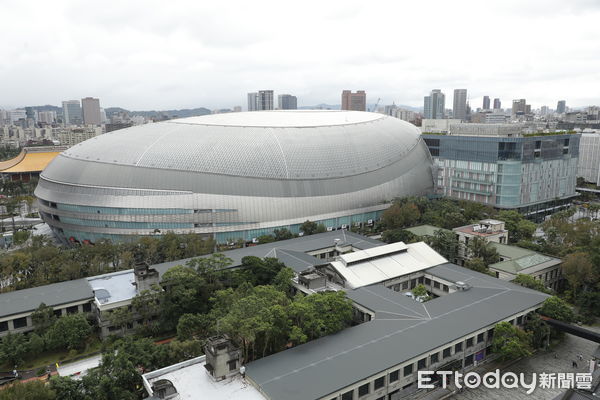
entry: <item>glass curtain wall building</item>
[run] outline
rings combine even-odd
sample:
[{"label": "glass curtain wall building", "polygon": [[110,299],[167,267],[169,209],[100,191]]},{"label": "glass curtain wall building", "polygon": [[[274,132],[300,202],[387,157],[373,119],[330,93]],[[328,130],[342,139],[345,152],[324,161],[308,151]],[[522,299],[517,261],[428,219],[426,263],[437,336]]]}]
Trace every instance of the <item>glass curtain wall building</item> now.
[{"label": "glass curtain wall building", "polygon": [[57,157],[42,173],[35,192],[42,217],[60,238],[73,242],[93,242],[106,238],[116,241],[171,231],[178,233],[195,233],[212,237],[219,242],[242,240],[250,241],[282,227],[300,234],[300,225],[307,220],[322,223],[329,230],[374,223],[395,197],[430,194],[433,189],[432,160],[423,138],[416,127],[403,121],[380,114],[350,111],[295,110],[218,114],[137,126],[98,136],[72,147]]},{"label": "glass curtain wall building", "polygon": [[580,134],[562,134],[543,136],[530,136],[522,137],[442,135],[423,134],[432,155],[436,170],[436,193],[442,195],[454,198],[474,201],[500,208],[515,209],[530,215],[542,214],[550,209],[561,206],[576,194],[575,190],[579,152]]}]

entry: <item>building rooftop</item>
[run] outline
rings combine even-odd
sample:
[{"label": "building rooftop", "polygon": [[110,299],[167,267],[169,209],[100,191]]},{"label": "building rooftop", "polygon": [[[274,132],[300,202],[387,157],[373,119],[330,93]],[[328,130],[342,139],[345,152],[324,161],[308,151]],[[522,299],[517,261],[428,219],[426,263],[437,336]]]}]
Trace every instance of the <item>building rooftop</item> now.
[{"label": "building rooftop", "polygon": [[337,260],[330,263],[333,268],[344,278],[347,287],[355,288],[381,282],[429,268],[448,261],[423,242],[414,243],[406,245],[402,242],[392,244],[386,245],[375,248],[343,255]]},{"label": "building rooftop", "polygon": [[452,282],[465,281],[472,285],[468,291],[457,291],[424,303],[418,303],[402,294],[375,285],[349,291],[347,296],[368,308],[374,308],[376,318],[371,321],[247,364],[247,375],[271,399],[297,400],[319,398],[326,396],[354,383],[439,347],[449,342],[540,304],[546,299],[547,295],[451,264],[444,264],[425,270],[426,274]]},{"label": "building rooftop", "polygon": [[530,274],[540,270],[560,264],[562,260],[535,252],[532,254],[517,258],[503,261],[489,265],[489,268],[502,271],[513,274],[526,273]]},{"label": "building rooftop", "polygon": [[54,158],[60,154],[60,151],[34,152],[23,150],[24,151],[12,160],[5,161],[1,167],[5,166],[0,172],[5,173],[14,173],[37,172],[42,171]]},{"label": "building rooftop", "polygon": [[198,399],[200,395],[204,398],[212,400],[265,400],[264,396],[254,387],[246,382],[239,374],[221,381],[216,382],[210,376],[205,368],[205,356],[201,356],[187,361],[151,372],[143,375],[144,386],[148,389],[151,388],[153,383],[159,380],[165,379],[171,382],[179,394],[178,400]]},{"label": "building rooftop", "polygon": [[[356,249],[367,249],[384,245],[378,240],[372,239],[362,235],[343,230],[338,230],[311,235],[307,235],[296,238],[225,251],[221,253],[232,260],[231,267],[236,267],[241,265],[242,258],[248,256],[254,256],[262,258],[269,257],[279,258],[287,266],[293,269],[297,272],[300,272],[311,266],[322,264],[324,262],[305,253],[336,246],[335,240],[339,239],[338,246],[350,246]],[[177,265],[186,265],[184,264],[192,258],[168,262],[151,266],[158,271],[161,276],[170,268]],[[210,255],[200,256],[203,257],[210,257]]]},{"label": "building rooftop", "polygon": [[111,273],[89,278],[87,278],[96,298],[101,305],[108,305],[131,299],[136,296],[137,292],[135,284],[135,279],[133,270],[118,271],[120,272]]},{"label": "building rooftop", "polygon": [[441,230],[447,232],[451,232],[451,230],[446,229],[426,224],[403,229],[410,232],[417,236],[434,236],[435,232],[439,230]]},{"label": "building rooftop", "polygon": [[36,309],[42,303],[52,307],[88,299],[92,299],[94,295],[91,288],[86,279],[80,279],[69,281],[9,292],[0,294],[0,317],[4,317],[17,314],[30,312]]}]

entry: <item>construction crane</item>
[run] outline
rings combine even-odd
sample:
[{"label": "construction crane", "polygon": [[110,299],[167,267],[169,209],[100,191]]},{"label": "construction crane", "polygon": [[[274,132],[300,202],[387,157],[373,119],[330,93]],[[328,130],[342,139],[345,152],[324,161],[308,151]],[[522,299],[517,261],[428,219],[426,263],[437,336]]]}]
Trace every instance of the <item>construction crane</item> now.
[{"label": "construction crane", "polygon": [[377,108],[381,100],[381,98],[378,98],[377,102],[376,103],[373,108],[372,108],[368,111],[372,112],[376,112],[377,110]]}]

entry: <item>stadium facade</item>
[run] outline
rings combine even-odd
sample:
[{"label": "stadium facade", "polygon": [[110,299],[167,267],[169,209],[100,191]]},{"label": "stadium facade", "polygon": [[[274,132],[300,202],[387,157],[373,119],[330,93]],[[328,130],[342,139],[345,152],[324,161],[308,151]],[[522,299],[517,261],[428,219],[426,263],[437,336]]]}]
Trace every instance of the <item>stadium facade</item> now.
[{"label": "stadium facade", "polygon": [[330,231],[376,220],[394,197],[427,194],[433,189],[432,159],[418,129],[409,123],[379,114],[349,111],[286,110],[223,114],[195,117],[133,127],[98,136],[74,146],[61,154],[42,172],[35,192],[43,218],[61,238],[68,241],[91,242],[106,238],[118,241],[134,237],[168,232],[206,234],[221,242],[252,239],[284,227],[297,234],[301,224],[307,220],[323,223]]}]

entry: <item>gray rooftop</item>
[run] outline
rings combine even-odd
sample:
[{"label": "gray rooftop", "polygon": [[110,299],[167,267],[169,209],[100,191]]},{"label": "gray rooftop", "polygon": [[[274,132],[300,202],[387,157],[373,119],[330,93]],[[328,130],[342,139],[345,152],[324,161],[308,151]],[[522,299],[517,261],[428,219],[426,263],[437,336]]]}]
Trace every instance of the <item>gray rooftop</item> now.
[{"label": "gray rooftop", "polygon": [[93,291],[85,278],[76,280],[63,282],[10,292],[0,294],[0,317],[4,317],[17,314],[30,312],[38,307],[42,303],[52,307],[88,299],[93,299]]},{"label": "gray rooftop", "polygon": [[452,282],[461,281],[469,283],[472,287],[467,291],[458,291],[432,300],[423,304],[417,303],[400,293],[375,285],[348,292],[348,297],[377,313],[374,320],[247,364],[247,375],[272,399],[300,400],[320,398],[438,347],[542,303],[547,295],[451,264],[444,264],[427,269],[426,273]]},{"label": "gray rooftop", "polygon": [[[287,266],[299,272],[304,270],[313,265],[318,265],[324,263],[316,258],[306,254],[306,253],[334,246],[334,239],[340,239],[339,246],[350,245],[355,248],[360,250],[381,246],[386,243],[361,235],[343,230],[339,230],[300,237],[291,239],[231,250],[222,252],[227,257],[233,261],[230,267],[236,267],[241,265],[242,258],[248,256],[254,256],[262,258],[269,257],[277,258]],[[159,272],[161,276],[169,269],[178,265],[185,265],[191,258],[158,264],[151,266]],[[202,257],[210,257],[210,255],[199,256]]]}]

